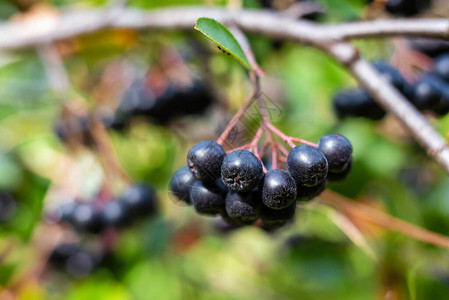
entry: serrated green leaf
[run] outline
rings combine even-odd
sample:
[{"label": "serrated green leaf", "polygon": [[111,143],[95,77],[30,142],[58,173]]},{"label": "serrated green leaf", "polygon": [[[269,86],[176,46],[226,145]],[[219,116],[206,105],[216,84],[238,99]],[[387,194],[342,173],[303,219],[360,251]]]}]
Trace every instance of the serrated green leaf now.
[{"label": "serrated green leaf", "polygon": [[202,33],[211,40],[216,43],[220,50],[231,55],[236,59],[246,68],[250,70],[253,70],[245,54],[240,45],[231,32],[223,25],[214,19],[202,17],[197,19],[195,29]]}]

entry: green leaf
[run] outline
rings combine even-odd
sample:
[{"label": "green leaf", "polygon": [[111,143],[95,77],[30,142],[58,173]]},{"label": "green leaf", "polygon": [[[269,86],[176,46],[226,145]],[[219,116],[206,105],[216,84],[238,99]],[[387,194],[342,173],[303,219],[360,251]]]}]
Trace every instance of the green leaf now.
[{"label": "green leaf", "polygon": [[247,59],[247,58],[238,42],[229,30],[223,25],[214,19],[201,17],[197,19],[195,29],[202,33],[207,37],[217,44],[217,45],[222,51],[231,55],[235,58],[246,68],[250,70],[254,70],[253,69]]}]

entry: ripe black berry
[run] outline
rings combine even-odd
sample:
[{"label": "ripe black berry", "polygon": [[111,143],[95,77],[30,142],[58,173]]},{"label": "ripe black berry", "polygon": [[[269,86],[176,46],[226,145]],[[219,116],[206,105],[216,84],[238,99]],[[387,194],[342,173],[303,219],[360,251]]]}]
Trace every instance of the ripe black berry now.
[{"label": "ripe black berry", "polygon": [[99,233],[103,228],[103,219],[99,211],[96,210],[92,205],[88,204],[80,204],[76,206],[73,215],[73,224],[76,229],[82,231],[86,231],[92,233]]},{"label": "ripe black berry", "polygon": [[60,244],[55,247],[52,251],[48,259],[51,264],[56,267],[60,267],[64,266],[68,258],[78,252],[80,249],[79,245],[75,243],[63,243],[65,244]]},{"label": "ripe black berry", "polygon": [[413,104],[419,109],[424,110],[430,109],[439,103],[441,96],[441,90],[438,83],[442,79],[436,78],[438,76],[431,74],[427,74],[417,82],[414,87],[414,92],[412,100]]},{"label": "ripe black berry", "polygon": [[446,81],[449,82],[449,54],[447,54],[438,57],[435,62],[435,72],[442,78]]},{"label": "ripe black berry", "polygon": [[377,61],[373,63],[373,67],[380,73],[382,77],[392,85],[398,89],[401,93],[404,93],[406,85],[406,82],[403,77],[399,72],[399,71],[390,65],[382,61]]},{"label": "ripe black berry", "polygon": [[392,14],[396,14],[400,15],[409,16],[417,14],[426,9],[430,6],[430,0],[388,0],[385,5],[385,9]]},{"label": "ripe black berry", "polygon": [[259,179],[263,172],[262,165],[259,159],[252,153],[246,150],[236,150],[227,155],[224,159],[221,168],[221,176],[224,183],[227,187],[233,191],[240,192],[248,192],[257,186]]},{"label": "ripe black berry", "polygon": [[257,196],[256,192],[239,193],[233,191],[229,191],[226,196],[226,211],[230,218],[240,223],[246,224],[250,224],[254,222],[259,217],[260,213],[260,209],[261,201]]},{"label": "ripe black berry", "polygon": [[191,188],[190,193],[190,198],[194,208],[198,213],[202,214],[211,215],[215,215],[219,213],[224,210],[225,206],[225,197],[227,190],[223,184],[220,179],[215,183],[204,183],[200,181],[195,181]]},{"label": "ripe black berry", "polygon": [[126,225],[130,222],[130,217],[127,206],[122,203],[124,202],[111,199],[102,210],[102,214],[103,222],[105,227],[114,227],[118,228],[122,227]]},{"label": "ripe black berry", "polygon": [[262,202],[268,207],[272,209],[282,209],[287,207],[294,203],[296,198],[296,185],[294,180],[288,172],[279,169],[275,169],[267,172],[263,180],[262,184],[261,192]]},{"label": "ripe black berry", "polygon": [[184,166],[176,171],[171,179],[169,184],[171,191],[179,200],[191,205],[190,192],[191,187],[196,180],[193,176],[188,167]]},{"label": "ripe black berry", "polygon": [[374,120],[379,120],[383,118],[386,113],[373,99],[367,92],[357,89],[355,90],[350,90],[342,91],[336,94],[333,99],[333,103],[334,109],[340,119],[349,116],[359,117],[363,117]]},{"label": "ripe black berry", "polygon": [[353,164],[352,156],[346,164],[343,170],[339,172],[328,172],[328,177],[326,178],[330,181],[341,181],[345,179],[349,174],[352,168],[352,162]]},{"label": "ripe black berry", "polygon": [[287,161],[288,170],[295,181],[299,190],[299,186],[306,186],[310,187],[315,186],[324,181],[326,178],[328,170],[328,163],[322,152],[315,148],[308,145],[299,145],[292,149],[288,154]]},{"label": "ripe black berry", "polygon": [[67,260],[65,264],[65,268],[68,274],[74,277],[79,278],[84,277],[90,274],[94,268],[96,263],[94,257],[90,253],[83,251],[78,251],[78,252],[70,256]]},{"label": "ripe black berry", "polygon": [[262,204],[261,211],[261,217],[263,224],[263,228],[271,230],[276,229],[283,226],[294,217],[296,209],[296,203],[294,203],[282,209],[272,209]]},{"label": "ripe black berry", "polygon": [[327,186],[328,182],[328,180],[324,180],[324,181],[317,185],[312,187],[302,186],[297,186],[297,196],[296,200],[300,202],[310,201],[311,200],[316,197],[324,191]]},{"label": "ripe black berry", "polygon": [[220,171],[223,160],[226,154],[222,146],[214,141],[206,140],[198,143],[191,148],[187,155],[187,164],[194,177],[199,180],[203,182],[207,182],[212,183],[216,181],[220,176]]},{"label": "ripe black berry", "polygon": [[352,154],[352,146],[349,140],[345,137],[339,134],[329,134],[322,136],[318,142],[318,149],[323,153],[327,160],[328,164],[328,168],[329,172],[340,172],[345,169],[346,165],[350,159]]},{"label": "ripe black berry", "polygon": [[145,216],[155,214],[158,208],[156,195],[154,189],[150,185],[143,183],[133,185],[126,189],[121,198],[123,204],[132,216]]}]

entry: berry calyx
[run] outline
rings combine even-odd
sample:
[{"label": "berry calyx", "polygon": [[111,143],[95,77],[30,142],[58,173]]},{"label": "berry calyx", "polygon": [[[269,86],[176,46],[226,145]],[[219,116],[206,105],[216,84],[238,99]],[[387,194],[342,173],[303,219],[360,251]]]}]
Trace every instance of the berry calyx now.
[{"label": "berry calyx", "polygon": [[259,179],[263,172],[261,161],[252,153],[246,150],[235,150],[226,156],[223,161],[221,168],[221,176],[224,183],[230,190],[237,192],[248,192],[257,186]]}]

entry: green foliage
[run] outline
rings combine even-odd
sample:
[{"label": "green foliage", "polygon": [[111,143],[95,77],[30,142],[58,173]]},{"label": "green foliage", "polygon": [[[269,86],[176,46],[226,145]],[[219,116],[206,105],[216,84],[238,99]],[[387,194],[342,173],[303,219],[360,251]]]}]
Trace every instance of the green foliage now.
[{"label": "green foliage", "polygon": [[203,17],[196,20],[196,24],[194,29],[198,30],[200,32],[217,44],[218,46],[223,52],[233,56],[236,59],[246,68],[251,70],[252,68],[249,63],[240,45],[230,31],[224,26],[220,23],[213,19]]}]

